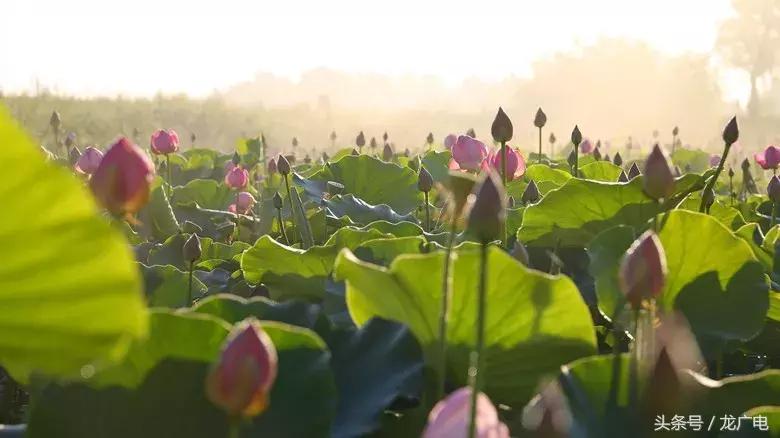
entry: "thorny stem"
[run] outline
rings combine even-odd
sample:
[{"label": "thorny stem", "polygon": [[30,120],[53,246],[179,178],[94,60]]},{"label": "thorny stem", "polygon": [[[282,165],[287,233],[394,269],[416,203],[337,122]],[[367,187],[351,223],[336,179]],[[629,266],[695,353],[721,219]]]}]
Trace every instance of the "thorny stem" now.
[{"label": "thorny stem", "polygon": [[449,274],[455,235],[455,227],[457,217],[453,214],[450,224],[447,246],[445,256],[442,283],[442,288],[441,305],[439,317],[439,343],[440,353],[439,372],[438,376],[440,380],[437,387],[438,393],[436,399],[441,399],[444,394],[446,378],[447,334],[448,316],[450,293],[452,282]]},{"label": "thorny stem", "polygon": [[483,353],[485,324],[486,306],[487,279],[488,261],[488,242],[482,242],[480,250],[480,276],[478,292],[477,315],[476,342],[475,349],[471,352],[469,375],[472,390],[471,397],[469,428],[469,437],[474,438],[476,433],[476,425],[477,397],[480,392],[483,385],[484,361],[484,357]]}]

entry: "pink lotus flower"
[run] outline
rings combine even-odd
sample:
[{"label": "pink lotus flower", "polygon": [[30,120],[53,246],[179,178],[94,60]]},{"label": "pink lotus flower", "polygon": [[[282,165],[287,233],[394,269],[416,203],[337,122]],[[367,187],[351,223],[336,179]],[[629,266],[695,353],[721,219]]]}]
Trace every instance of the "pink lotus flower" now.
[{"label": "pink lotus flower", "polygon": [[471,137],[464,135],[460,135],[452,148],[453,159],[461,169],[473,170],[474,171],[480,169],[481,164],[488,154],[486,146],[481,142]]},{"label": "pink lotus flower", "polygon": [[277,352],[272,341],[264,331],[257,320],[251,319],[238,323],[226,340],[217,363],[213,366],[206,378],[206,392],[210,401],[224,410],[229,416],[250,418],[261,413],[268,407],[270,392],[276,378],[278,365]]},{"label": "pink lotus flower", "polygon": [[230,188],[239,190],[244,188],[247,186],[249,179],[249,175],[247,171],[239,166],[235,166],[225,175],[225,184]]},{"label": "pink lotus flower", "polygon": [[[436,404],[429,414],[428,422],[423,434],[423,438],[467,438],[469,430],[471,387],[463,387],[453,392],[447,397]],[[496,409],[488,397],[481,392],[477,397],[476,430],[476,438],[509,438],[509,431],[506,425],[500,421]]]},{"label": "pink lotus flower", "polygon": [[780,148],[773,145],[768,145],[763,152],[756,153],[754,157],[756,162],[765,170],[770,169],[777,169],[780,164]]},{"label": "pink lotus flower", "polygon": [[90,181],[90,187],[96,199],[102,206],[115,215],[133,214],[138,211],[147,203],[150,192],[150,186],[155,173],[153,164],[148,156],[137,146],[133,144],[126,138],[122,137],[108,149],[94,173]]},{"label": "pink lotus flower", "polygon": [[179,139],[177,133],[173,130],[164,130],[160,129],[153,133],[151,137],[151,149],[154,154],[161,155],[165,155],[176,152],[179,147]]},{"label": "pink lotus flower", "polygon": [[238,193],[237,198],[237,209],[243,214],[249,211],[255,204],[256,200],[251,193],[245,191]]},{"label": "pink lotus flower", "polygon": [[579,152],[583,154],[588,154],[592,152],[594,148],[592,143],[591,143],[589,139],[586,138],[580,143],[579,148]]},{"label": "pink lotus flower", "polygon": [[720,162],[721,157],[719,155],[715,154],[714,154],[710,156],[709,161],[710,166],[713,167],[717,166]]},{"label": "pink lotus flower", "polygon": [[[526,170],[526,164],[524,159],[519,150],[514,149],[507,145],[507,181],[511,181],[515,178],[523,176]],[[499,148],[498,150],[490,152],[487,158],[482,165],[482,169],[486,170],[489,166],[496,170],[496,172],[500,174],[502,169],[502,156],[501,151]]]},{"label": "pink lotus flower", "polygon": [[454,134],[450,134],[445,137],[444,141],[444,145],[446,149],[451,150],[452,148],[455,144],[457,142],[458,136]]},{"label": "pink lotus flower", "polygon": [[78,172],[89,175],[94,174],[103,158],[103,153],[94,147],[88,146],[83,152],[76,163],[75,168]]},{"label": "pink lotus flower", "polygon": [[228,173],[236,167],[236,165],[231,161],[233,160],[229,160],[224,163],[223,168],[226,174],[227,173]]}]

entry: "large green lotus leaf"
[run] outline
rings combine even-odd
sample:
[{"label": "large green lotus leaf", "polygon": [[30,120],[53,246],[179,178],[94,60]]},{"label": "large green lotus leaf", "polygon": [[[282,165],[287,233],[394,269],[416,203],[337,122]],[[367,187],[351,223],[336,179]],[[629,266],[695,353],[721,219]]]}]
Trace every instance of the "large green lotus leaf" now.
[{"label": "large green lotus leaf", "polygon": [[709,163],[710,155],[709,153],[696,149],[688,149],[678,148],[671,156],[672,162],[684,170],[688,165],[691,172],[703,172],[711,167]]},{"label": "large green lotus leaf", "polygon": [[400,215],[386,204],[372,205],[350,194],[333,196],[329,199],[324,199],[322,203],[331,215],[339,218],[347,216],[355,223],[364,224],[380,220],[394,223],[403,222],[418,222],[413,214]]},{"label": "large green lotus leaf", "polygon": [[344,193],[349,193],[371,204],[386,204],[401,214],[407,214],[416,208],[421,202],[422,195],[417,188],[417,175],[412,169],[392,163],[388,163],[367,155],[346,156],[335,162],[330,163],[327,167],[313,175],[310,179],[322,182],[335,181],[345,185]]},{"label": "large green lotus leaf", "polygon": [[549,193],[538,203],[526,208],[522,225],[518,232],[518,239],[528,245],[548,247],[585,247],[599,233],[617,225],[628,225],[641,227],[660,210],[659,206],[642,192],[642,178],[636,178],[628,183],[611,183],[578,179],[572,179],[559,189]]},{"label": "large green lotus leaf", "polygon": [[386,221],[375,221],[361,228],[363,230],[373,229],[387,234],[391,234],[397,237],[409,237],[423,235],[424,233],[421,227],[415,223],[407,222],[402,222],[394,223]]},{"label": "large green lotus leaf", "polygon": [[439,152],[432,150],[425,153],[421,158],[422,164],[429,172],[435,182],[444,183],[448,181],[449,177],[449,163],[452,157],[451,152],[447,150]]},{"label": "large green lotus leaf", "polygon": [[383,238],[370,240],[363,243],[354,249],[355,255],[362,260],[380,265],[388,265],[397,257],[404,254],[416,254],[421,252],[426,243],[425,237],[417,236],[412,237],[403,237]]},{"label": "large green lotus leaf", "polygon": [[[177,319],[169,321],[163,337],[137,354],[142,356],[146,353],[159,356],[160,360],[150,366],[134,386],[97,387],[86,383],[47,386],[38,396],[31,413],[28,432],[29,437],[86,437],[99,436],[122,437],[169,437],[180,436],[209,438],[227,436],[228,417],[207,399],[204,383],[210,364],[216,357],[229,327],[225,323],[205,315],[174,315]],[[278,354],[278,374],[269,399],[269,407],[262,415],[242,424],[241,436],[308,437],[327,437],[336,407],[336,395],[332,372],[329,367],[330,355],[321,339],[308,330],[274,322],[262,322],[262,326],[274,343]],[[193,320],[209,321],[192,333],[188,332]]]},{"label": "large green lotus leaf", "polygon": [[220,294],[203,299],[192,308],[192,312],[211,315],[232,324],[239,322],[248,317],[252,316],[260,320],[276,321],[310,329],[324,337],[329,332],[329,324],[319,310],[316,304],[310,304],[295,300],[283,302],[276,302],[263,297],[254,297],[247,299],[231,294]]},{"label": "large green lotus leaf", "polygon": [[[189,262],[185,261],[182,251],[183,246],[190,234],[179,233],[171,236],[161,245],[150,250],[148,258],[148,265],[170,265],[182,270],[189,270]],[[231,260],[238,256],[251,246],[246,243],[238,241],[229,245],[213,241],[211,238],[200,238],[201,242],[202,254],[199,261],[214,260]]]},{"label": "large green lotus leaf", "polygon": [[[147,266],[139,263],[138,265],[143,275],[147,299],[150,306],[157,307],[177,308],[188,307],[191,303],[189,288],[189,274],[170,265],[162,265]],[[195,276],[193,276],[191,298],[196,299],[207,293],[208,288]]]},{"label": "large green lotus leaf", "polygon": [[338,230],[324,245],[312,247],[306,250],[286,246],[266,235],[262,237],[244,253],[241,259],[241,266],[245,279],[251,283],[263,283],[268,287],[272,298],[279,301],[295,297],[310,300],[322,299],[328,278],[333,268],[333,263],[339,251],[343,248],[355,248],[366,241],[379,238],[394,237],[373,229],[362,230],[351,227],[345,227]]},{"label": "large green lotus leaf", "polygon": [[[530,180],[526,179],[515,179],[507,184],[506,190],[508,196],[512,196],[515,200],[516,205],[520,204],[522,199],[522,195],[528,185]],[[563,184],[559,184],[553,181],[535,181],[540,194],[545,195],[551,191],[559,188]]]},{"label": "large green lotus leaf", "polygon": [[615,165],[610,162],[604,161],[597,161],[580,167],[579,170],[583,178],[593,180],[608,182],[613,182],[617,181],[622,170],[621,167]]},{"label": "large green lotus leaf", "polygon": [[766,273],[771,274],[774,268],[774,250],[767,249],[763,244],[765,241],[764,237],[761,233],[759,225],[755,223],[750,223],[745,225],[744,225],[735,231],[735,235],[743,239],[750,247],[754,255],[764,268]]},{"label": "large green lotus leaf", "polygon": [[229,205],[235,202],[235,192],[231,190],[221,182],[209,179],[196,179],[188,182],[184,186],[175,187],[173,192],[172,203],[176,205],[185,205],[194,202],[202,208],[218,210],[226,210]]},{"label": "large green lotus leaf", "polygon": [[762,328],[768,308],[768,286],[761,264],[757,261],[748,245],[717,220],[708,215],[682,210],[673,210],[659,220],[663,227],[659,234],[666,256],[668,268],[667,280],[660,299],[661,307],[666,310],[679,309],[685,314],[705,355],[711,357],[728,341],[745,341],[757,335]]},{"label": "large green lotus leaf", "polygon": [[591,275],[594,279],[599,308],[609,317],[613,317],[616,307],[620,301],[621,295],[618,279],[618,269],[626,251],[636,238],[636,231],[631,227],[621,225],[607,230],[597,235],[591,242],[587,250],[590,260],[588,268]]},{"label": "large green lotus leaf", "polygon": [[[486,333],[486,389],[492,400],[519,408],[525,404],[542,377],[557,370],[560,365],[594,352],[595,336],[589,311],[573,282],[566,277],[553,277],[527,268],[499,249],[492,246],[489,250]],[[421,255],[406,255],[396,258],[388,269],[361,261],[349,251],[343,250],[336,263],[335,277],[346,280],[349,312],[359,327],[375,316],[407,324],[422,345],[429,364],[435,364],[438,356],[437,343],[438,322],[444,254],[440,252]],[[464,251],[457,252],[452,272],[454,272],[450,321],[448,328],[448,380],[457,387],[466,384],[469,353],[475,338],[479,251]]]},{"label": "large green lotus leaf", "polygon": [[525,176],[528,179],[533,179],[537,184],[543,181],[549,181],[553,182],[559,186],[563,185],[573,177],[568,171],[552,168],[543,164],[532,164],[526,169]]},{"label": "large green lotus leaf", "polygon": [[135,228],[149,240],[162,241],[172,234],[179,232],[179,224],[169,202],[168,197],[162,183],[162,179],[158,176],[153,184],[149,202],[138,214],[138,221],[141,223]]},{"label": "large green lotus leaf", "polygon": [[4,106],[0,105],[0,162],[7,164],[0,176],[0,246],[3,250],[0,260],[0,364],[18,380],[25,382],[32,372],[65,377],[77,375],[83,367],[91,364],[100,367],[120,359],[133,339],[145,336],[148,326],[141,279],[133,259],[133,254],[119,227],[101,217],[90,193],[68,170],[46,162],[39,148],[12,120]]},{"label": "large green lotus leaf", "polygon": [[[734,208],[724,204],[719,201],[715,201],[710,208],[709,215],[717,219],[727,227],[733,230],[736,230],[746,224],[745,221],[740,212]],[[701,200],[700,194],[691,194],[685,198],[681,204],[677,208],[698,212]]]},{"label": "large green lotus leaf", "polygon": [[767,317],[780,323],[780,293],[773,290],[770,294],[770,298],[769,309],[767,313]]}]

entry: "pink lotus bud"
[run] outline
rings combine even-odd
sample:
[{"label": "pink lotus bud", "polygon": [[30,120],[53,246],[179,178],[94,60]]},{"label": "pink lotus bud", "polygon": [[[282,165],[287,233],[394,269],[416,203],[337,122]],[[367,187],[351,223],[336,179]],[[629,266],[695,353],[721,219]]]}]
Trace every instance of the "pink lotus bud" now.
[{"label": "pink lotus bud", "polygon": [[245,188],[247,185],[249,180],[249,176],[247,171],[239,166],[235,166],[226,174],[225,179],[225,184],[230,188],[239,190]]},{"label": "pink lotus bud", "polygon": [[[423,434],[423,438],[466,438],[469,434],[471,401],[471,387],[464,387],[455,391],[444,399],[439,401],[430,412],[427,425]],[[476,438],[509,438],[509,431],[507,426],[500,421],[496,408],[484,393],[479,393],[477,397],[476,422]]]},{"label": "pink lotus bud", "polygon": [[255,204],[256,200],[251,193],[243,191],[245,192],[240,192],[237,196],[237,204],[238,210],[242,212],[246,212],[250,210]]},{"label": "pink lotus bud", "polygon": [[720,162],[721,157],[719,155],[715,154],[714,154],[710,156],[709,161],[710,166],[713,167],[718,166],[718,165]]},{"label": "pink lotus bud", "polygon": [[770,200],[774,203],[780,203],[780,180],[775,174],[770,180],[767,187],[767,193]]},{"label": "pink lotus bud", "polygon": [[444,141],[444,145],[446,149],[451,150],[457,141],[458,137],[454,134],[450,134],[445,137]]},{"label": "pink lotus bud", "polygon": [[154,154],[165,155],[176,152],[179,147],[179,139],[177,133],[173,130],[164,130],[160,129],[153,133],[151,137],[151,149]]},{"label": "pink lotus bud", "polygon": [[481,142],[469,136],[461,135],[458,138],[452,149],[453,158],[460,168],[471,170],[478,170],[484,159],[489,155],[486,146]]},{"label": "pink lotus bud", "polygon": [[620,288],[634,309],[638,309],[643,299],[657,297],[661,292],[664,286],[667,272],[666,259],[662,244],[654,232],[650,230],[639,237],[626,252],[620,267],[619,274]]},{"label": "pink lotus bud", "polygon": [[770,169],[776,169],[780,164],[780,148],[773,145],[768,145],[763,152],[756,153],[754,157],[756,162],[765,170]]},{"label": "pink lotus bud", "polygon": [[[506,156],[507,154],[507,166],[506,170],[507,174],[507,180],[510,181],[525,174],[526,168],[526,164],[522,155],[518,150],[514,149],[507,145]],[[491,151],[486,161],[489,165],[491,167],[500,173],[502,169],[502,156],[501,149],[499,149],[494,152]]]},{"label": "pink lotus bud", "polygon": [[675,183],[674,175],[664,152],[659,145],[656,144],[645,162],[644,175],[644,192],[651,198],[656,200],[663,199],[667,199],[674,193]]},{"label": "pink lotus bud", "polygon": [[221,408],[231,417],[253,417],[263,412],[269,404],[269,394],[276,378],[278,364],[277,353],[273,342],[263,330],[258,321],[252,318],[237,324],[224,343],[219,359],[212,367],[206,379],[206,392],[210,401]]},{"label": "pink lotus bud", "polygon": [[231,161],[233,160],[229,160],[225,162],[223,167],[225,172],[226,173],[230,172],[232,169],[236,167],[236,165]]},{"label": "pink lotus bud", "polygon": [[507,203],[506,194],[502,183],[496,173],[490,170],[484,173],[481,183],[475,189],[475,196],[474,201],[468,215],[467,226],[468,233],[482,243],[488,243],[499,238],[501,230],[505,223],[506,219],[506,207]]},{"label": "pink lotus bud", "polygon": [[98,168],[103,157],[103,153],[94,147],[88,146],[77,160],[75,168],[79,172],[90,175],[94,173]]},{"label": "pink lotus bud", "polygon": [[590,140],[586,138],[580,143],[579,148],[580,153],[584,154],[588,154],[592,152],[594,149],[593,145]]},{"label": "pink lotus bud", "polygon": [[94,173],[90,181],[90,187],[95,197],[102,206],[115,215],[133,214],[139,210],[145,205],[149,198],[150,186],[154,176],[154,166],[150,159],[140,148],[133,144],[126,138],[122,137],[108,149]]},{"label": "pink lotus bud", "polygon": [[277,166],[276,161],[272,157],[268,162],[267,167],[267,171],[268,175],[272,175],[276,173],[277,171]]}]

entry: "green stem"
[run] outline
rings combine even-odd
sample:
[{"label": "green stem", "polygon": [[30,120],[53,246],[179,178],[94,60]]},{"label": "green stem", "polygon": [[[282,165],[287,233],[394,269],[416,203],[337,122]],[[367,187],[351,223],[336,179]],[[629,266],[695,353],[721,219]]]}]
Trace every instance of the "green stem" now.
[{"label": "green stem", "polygon": [[189,266],[188,290],[188,305],[192,305],[193,301],[192,291],[193,275],[193,269],[194,261],[190,261]]},{"label": "green stem", "polygon": [[449,272],[450,270],[452,250],[454,242],[455,234],[456,217],[453,213],[453,217],[451,220],[445,257],[442,281],[442,288],[441,305],[439,317],[439,346],[440,350],[439,365],[439,383],[437,387],[438,392],[436,400],[442,399],[445,391],[446,373],[447,339],[448,313],[450,294],[452,283]]},{"label": "green stem", "polygon": [[[709,190],[713,190],[714,187],[724,167],[731,145],[727,143],[724,148],[724,152],[720,160],[717,168],[715,173],[705,186],[703,193],[705,193]],[[705,198],[703,195],[699,208],[699,212],[705,212]]]},{"label": "green stem", "polygon": [[[507,148],[505,142],[501,142],[501,147],[500,151],[501,155],[501,173],[502,183],[505,190],[507,186]],[[508,243],[507,229],[505,224],[502,224],[503,245],[506,247]]]},{"label": "green stem", "polygon": [[543,128],[539,127],[539,149],[538,162],[541,163],[542,161],[542,129]]},{"label": "green stem", "polygon": [[239,438],[240,436],[240,428],[241,424],[240,422],[240,418],[231,418],[229,422],[228,438]]},{"label": "green stem", "polygon": [[771,216],[770,229],[774,227],[776,220],[776,216],[777,204],[776,202],[772,202],[772,209]]},{"label": "green stem", "polygon": [[431,232],[430,216],[429,205],[429,192],[424,192],[425,209],[426,225],[426,231]]},{"label": "green stem", "polygon": [[730,204],[733,208],[734,202],[735,194],[733,186],[733,175],[732,177],[730,172],[729,181],[730,203]]},{"label": "green stem", "polygon": [[171,172],[170,159],[170,155],[166,153],[166,166],[167,180],[169,187],[169,197],[172,197],[172,190],[173,186],[172,185]]},{"label": "green stem", "polygon": [[633,351],[630,358],[629,379],[629,406],[635,409],[638,405],[638,377],[640,341],[636,335],[639,324],[639,309],[634,309],[634,323],[635,335]]},{"label": "green stem", "polygon": [[471,353],[471,361],[469,372],[469,376],[472,390],[471,397],[469,429],[469,437],[474,438],[476,433],[476,425],[477,397],[480,392],[483,385],[484,359],[483,353],[486,309],[487,278],[488,264],[488,242],[482,242],[480,250],[480,276],[478,293],[477,314],[476,341],[475,349]]},{"label": "green stem", "polygon": [[284,222],[282,216],[282,211],[281,209],[277,209],[278,214],[277,218],[280,230],[283,238],[284,238],[286,245],[290,246],[290,243],[286,233]]},{"label": "green stem", "polygon": [[574,149],[575,153],[573,175],[575,178],[579,176],[578,168],[579,170],[578,163],[579,149],[579,145],[575,145]]},{"label": "green stem", "polygon": [[240,223],[239,202],[239,192],[237,189],[236,194],[235,200],[236,220],[236,241],[240,241]]},{"label": "green stem", "polygon": [[299,226],[296,222],[295,215],[292,203],[291,190],[289,182],[289,174],[284,174],[286,175],[283,175],[286,188],[288,196],[288,201],[290,204],[291,219],[294,227],[295,227],[297,231]]}]

